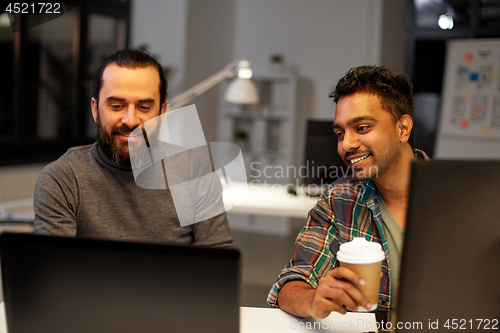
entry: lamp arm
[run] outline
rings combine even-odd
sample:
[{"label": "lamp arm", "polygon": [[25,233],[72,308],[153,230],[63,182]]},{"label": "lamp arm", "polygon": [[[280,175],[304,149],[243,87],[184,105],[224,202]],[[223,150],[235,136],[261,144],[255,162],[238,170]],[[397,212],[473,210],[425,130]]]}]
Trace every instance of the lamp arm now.
[{"label": "lamp arm", "polygon": [[209,77],[186,91],[175,97],[168,104],[168,110],[170,111],[184,106],[196,97],[200,95],[206,91],[219,83],[225,79],[234,77],[236,75],[233,71],[233,68],[237,65],[240,60],[236,60],[227,65],[220,71]]}]

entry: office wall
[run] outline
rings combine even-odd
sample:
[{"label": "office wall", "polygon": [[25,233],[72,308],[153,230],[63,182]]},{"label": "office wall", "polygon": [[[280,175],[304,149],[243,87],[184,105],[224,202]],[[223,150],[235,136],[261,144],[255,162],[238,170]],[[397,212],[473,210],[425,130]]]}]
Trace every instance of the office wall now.
[{"label": "office wall", "polygon": [[271,54],[278,53],[284,57],[285,65],[298,74],[297,110],[299,121],[293,146],[297,148],[294,158],[296,166],[303,162],[305,119],[333,119],[335,106],[328,96],[336,82],[350,67],[368,64],[382,64],[391,68],[402,69],[404,61],[404,31],[405,1],[395,0],[352,0],[348,1],[314,0],[237,0],[234,39],[234,58],[247,57],[256,73],[269,71]]},{"label": "office wall", "polygon": [[333,104],[328,98],[328,94],[336,80],[344,74],[351,66],[379,62],[379,44],[381,28],[380,24],[381,0],[354,0],[346,1],[314,0],[310,1],[298,0],[238,0],[236,17],[234,57],[245,57],[251,62],[257,72],[269,69],[269,59],[271,54],[278,53],[283,55],[286,65],[296,70],[309,97],[299,92],[298,98],[307,99],[297,103],[302,107],[298,111],[307,113],[310,118],[333,118]]},{"label": "office wall", "polygon": [[[162,1],[157,0],[142,0],[134,2],[132,15],[131,36],[131,47],[136,47],[146,44],[163,66],[169,66],[173,69],[169,78],[169,98],[173,97],[198,83],[220,70],[233,59],[233,41],[235,0],[211,0],[207,1],[189,0]],[[192,101],[197,107],[207,141],[215,141],[217,130],[218,90],[214,87]]]},{"label": "office wall", "polygon": [[131,47],[138,47],[143,45],[147,45],[150,52],[157,57],[158,61],[164,66],[171,66],[174,74],[169,84],[171,87],[168,94],[172,95],[184,91],[183,82],[185,74],[187,22],[188,8],[188,0],[176,0],[172,1],[156,0],[134,0],[132,4],[131,26],[130,33],[130,43]]},{"label": "office wall", "polygon": [[406,6],[409,1],[393,0],[384,0],[382,8],[382,28],[380,50],[380,64],[392,69],[403,72],[404,70],[405,50],[406,28]]},{"label": "office wall", "polygon": [[[402,69],[404,54],[404,31],[405,1],[395,0],[357,0],[343,1],[321,0],[178,0],[174,1],[143,0],[134,2],[132,21],[132,46],[148,44],[152,52],[158,55],[162,64],[175,66],[175,72],[171,82],[172,88],[171,97],[186,89],[219,70],[230,61],[242,57],[249,59],[256,71],[264,72],[269,69],[269,58],[272,53],[283,54],[286,65],[296,70],[301,80],[299,84],[300,92],[298,105],[309,118],[328,119],[333,118],[333,105],[327,97],[333,85],[350,67],[363,64],[383,64],[394,69]],[[217,87],[194,101],[198,108],[202,108],[201,116],[208,142],[216,139]]]},{"label": "office wall", "polygon": [[[186,50],[185,87],[190,88],[223,68],[233,60],[233,52],[236,0],[211,0],[207,1],[189,0],[187,29]],[[195,104],[199,115],[207,142],[217,141],[217,137],[218,87],[216,86],[193,100],[190,104]]]}]

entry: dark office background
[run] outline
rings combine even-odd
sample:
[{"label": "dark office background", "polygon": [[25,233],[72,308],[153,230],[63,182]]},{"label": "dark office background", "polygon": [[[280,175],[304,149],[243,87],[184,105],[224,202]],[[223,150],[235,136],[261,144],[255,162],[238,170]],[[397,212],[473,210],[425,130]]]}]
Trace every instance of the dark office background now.
[{"label": "dark office background", "polygon": [[[2,79],[0,83],[0,150],[2,154],[0,165],[9,165],[51,161],[58,157],[69,147],[89,143],[95,140],[95,126],[89,111],[92,77],[102,59],[118,49],[128,46],[131,14],[131,0],[83,0],[62,20],[58,20],[57,31],[64,32],[54,36],[45,33],[41,26],[26,29],[34,25],[34,17],[17,15],[14,20],[20,32],[12,35],[10,27],[0,27],[0,59],[2,66]],[[406,11],[406,37],[405,70],[414,84],[414,93],[434,93],[440,95],[441,91],[447,40],[462,38],[487,38],[500,37],[500,0],[407,0]],[[433,155],[436,133],[425,131],[423,126],[416,121],[416,146]],[[448,15],[454,19],[454,29],[442,30],[437,23],[440,15]]]}]

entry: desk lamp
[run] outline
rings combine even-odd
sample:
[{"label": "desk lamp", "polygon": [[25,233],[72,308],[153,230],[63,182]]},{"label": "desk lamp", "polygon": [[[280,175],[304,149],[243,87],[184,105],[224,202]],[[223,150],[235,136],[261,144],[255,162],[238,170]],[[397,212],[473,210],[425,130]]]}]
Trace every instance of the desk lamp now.
[{"label": "desk lamp", "polygon": [[[257,89],[255,85],[251,80],[252,74],[252,70],[248,61],[244,59],[231,62],[220,71],[172,99],[168,106],[168,110],[171,111],[184,106],[192,100],[225,79],[230,78],[236,78],[229,85],[225,94],[225,100],[232,103],[239,104],[254,104],[259,101],[259,97]],[[237,68],[237,76],[234,70]]]}]

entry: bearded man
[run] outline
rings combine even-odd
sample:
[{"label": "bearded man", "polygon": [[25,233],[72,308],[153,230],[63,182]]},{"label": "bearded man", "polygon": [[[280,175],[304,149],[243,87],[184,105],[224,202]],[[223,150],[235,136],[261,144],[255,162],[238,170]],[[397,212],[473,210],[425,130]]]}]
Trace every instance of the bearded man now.
[{"label": "bearded man", "polygon": [[[91,100],[91,110],[98,129],[98,141],[91,145],[70,148],[64,155],[44,168],[36,183],[34,197],[35,220],[33,233],[37,234],[163,243],[188,244],[208,246],[224,246],[232,242],[226,215],[222,213],[197,223],[181,226],[172,195],[167,183],[153,190],[138,186],[134,179],[130,156],[130,147],[144,144],[141,132],[145,132],[145,124],[164,114],[167,110],[167,84],[161,65],[147,53],[125,49],[113,54],[101,65],[93,81],[93,96]],[[189,202],[194,216],[199,206],[198,202],[203,201],[204,205],[223,206],[221,192],[205,192],[193,188]],[[195,158],[186,158],[183,168],[193,179],[210,173],[206,163],[198,163]],[[148,135],[152,136],[158,134],[154,131]]]}]

